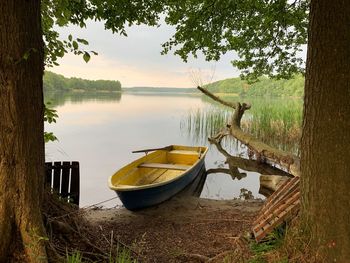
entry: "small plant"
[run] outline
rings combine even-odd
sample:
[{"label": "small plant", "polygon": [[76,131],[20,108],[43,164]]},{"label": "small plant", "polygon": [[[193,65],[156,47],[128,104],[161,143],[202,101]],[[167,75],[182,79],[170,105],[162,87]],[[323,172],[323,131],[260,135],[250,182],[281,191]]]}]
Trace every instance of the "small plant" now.
[{"label": "small plant", "polygon": [[110,259],[109,263],[136,263],[138,262],[134,259],[132,259],[131,254],[129,249],[122,247],[124,248],[120,248],[118,245],[117,250],[117,256],[114,258],[110,258]]},{"label": "small plant", "polygon": [[81,263],[82,261],[82,254],[78,251],[76,251],[71,254],[67,253],[69,252],[67,250],[66,257],[66,262],[69,263]]},{"label": "small plant", "polygon": [[[283,244],[286,230],[286,226],[287,225],[283,224],[282,225],[275,229],[272,233],[268,235],[265,241],[266,242],[257,243],[254,241],[251,243],[250,248],[254,256],[253,257],[249,262],[250,263],[266,263],[271,261],[267,260],[267,256],[270,252],[279,249]],[[283,261],[286,259],[282,259],[277,262],[279,263],[289,262],[287,261]]]}]

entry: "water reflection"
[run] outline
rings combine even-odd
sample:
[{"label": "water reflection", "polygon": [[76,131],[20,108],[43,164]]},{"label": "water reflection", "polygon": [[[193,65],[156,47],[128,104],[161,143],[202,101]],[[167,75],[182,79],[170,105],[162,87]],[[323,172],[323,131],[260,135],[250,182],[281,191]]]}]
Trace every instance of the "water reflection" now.
[{"label": "water reflection", "polygon": [[[262,175],[267,176],[269,175],[274,176],[281,176],[287,178],[292,176],[290,174],[278,168],[269,165],[265,163],[261,163],[255,160],[245,159],[240,157],[232,156],[227,153],[225,155],[227,159],[225,163],[228,163],[228,168],[220,168],[222,167],[208,169],[206,175],[215,174],[227,174],[231,176],[232,180],[240,180],[246,177],[248,172],[255,172],[262,176]],[[265,189],[264,185],[260,185],[259,189],[259,193],[266,197],[270,196],[272,192],[270,189]],[[252,193],[245,188],[243,192]],[[220,152],[224,151],[226,150],[221,149]],[[241,194],[242,196],[242,188],[241,190]]]},{"label": "water reflection", "polygon": [[186,134],[193,140],[197,142],[202,144],[207,141],[207,138],[215,134],[224,127],[229,121],[232,112],[225,108],[219,106],[211,105],[209,107],[203,108],[191,109],[187,114],[181,121],[180,126],[181,131]]},{"label": "water reflection", "polygon": [[78,92],[74,91],[76,92],[48,92],[44,94],[44,99],[45,103],[50,102],[50,106],[53,107],[61,106],[67,103],[67,102],[71,102],[73,104],[80,104],[84,102],[95,101],[102,102],[100,103],[107,102],[118,102],[121,100],[122,94],[121,92],[95,92],[91,91],[87,92]]},{"label": "water reflection", "polygon": [[207,173],[205,167],[206,166],[203,166],[199,173],[199,175],[195,178],[193,182],[184,188],[181,192],[176,195],[180,197],[192,196],[199,197],[201,194],[203,190],[204,185],[207,178]]},{"label": "water reflection", "polygon": [[[201,112],[220,110],[227,110],[208,101],[197,95],[174,96],[169,94],[140,94],[136,95],[125,93],[83,93],[70,92],[66,93],[58,93],[46,94],[45,101],[51,100],[59,115],[57,123],[45,126],[58,137],[59,141],[46,144],[46,161],[79,161],[81,165],[81,206],[90,205],[114,197],[114,192],[109,190],[107,186],[107,178],[121,167],[137,158],[131,151],[142,148],[150,148],[172,144],[187,145],[201,145],[211,147],[206,157],[206,166],[209,170],[215,168],[230,168],[230,162],[215,148],[208,144],[207,137],[218,131],[214,128],[205,133],[206,129],[202,128],[203,133],[200,137],[196,132],[188,131],[187,127],[183,122],[192,108]],[[196,189],[198,195],[204,198],[221,199],[231,199],[239,196],[241,188],[249,189],[255,196],[259,196],[259,174],[235,167],[235,172],[203,175]],[[235,140],[229,137],[224,139],[225,149],[232,155],[246,157],[245,153],[246,149]],[[233,180],[233,175],[237,179],[237,169],[243,178],[244,172],[248,176],[241,180]],[[113,201],[105,206],[113,206],[117,203]],[[220,129],[226,120],[216,126]],[[205,118],[201,121],[204,126]],[[227,119],[231,113],[228,111]]]},{"label": "water reflection", "polygon": [[[226,174],[230,176],[231,180],[240,180],[247,177],[248,172],[254,172],[258,173],[257,177],[258,176],[264,175],[265,177],[269,175],[273,176],[277,175],[287,179],[291,175],[284,171],[277,168],[264,163],[260,163],[254,160],[245,159],[240,157],[230,156],[228,153],[227,156],[226,163],[228,164],[228,168],[220,167],[215,168],[211,168],[207,170],[203,167],[199,174],[194,181],[178,194],[175,196],[180,197],[193,196],[200,197],[204,188],[207,179],[213,176],[222,176],[222,174]],[[242,199],[253,199],[254,197],[251,190],[245,188],[241,188],[240,193],[238,197]],[[265,188],[264,185],[260,185],[259,189],[259,193],[266,197],[270,196],[272,193],[271,189]],[[201,196],[205,198],[207,196]]]}]

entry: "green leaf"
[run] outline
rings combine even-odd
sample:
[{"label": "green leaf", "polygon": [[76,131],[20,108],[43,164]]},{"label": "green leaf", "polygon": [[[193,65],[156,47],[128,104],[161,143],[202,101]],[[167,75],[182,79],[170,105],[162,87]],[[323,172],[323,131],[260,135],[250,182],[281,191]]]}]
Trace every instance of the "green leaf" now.
[{"label": "green leaf", "polygon": [[87,40],[79,38],[75,39],[80,43],[86,45],[90,44],[89,43]]},{"label": "green leaf", "polygon": [[69,41],[72,41],[72,36],[71,33],[68,37]]},{"label": "green leaf", "polygon": [[85,52],[83,56],[84,61],[87,63],[88,63],[91,57],[89,53],[87,52]]},{"label": "green leaf", "polygon": [[73,46],[74,49],[78,49],[78,43],[75,41],[72,42]]},{"label": "green leaf", "polygon": [[58,138],[51,132],[44,132],[44,139],[45,143],[52,141],[58,141]]}]

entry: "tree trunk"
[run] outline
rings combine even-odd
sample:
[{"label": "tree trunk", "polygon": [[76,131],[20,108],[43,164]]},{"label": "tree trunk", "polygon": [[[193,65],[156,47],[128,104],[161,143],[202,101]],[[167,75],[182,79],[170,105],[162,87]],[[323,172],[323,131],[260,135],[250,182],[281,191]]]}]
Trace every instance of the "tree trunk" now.
[{"label": "tree trunk", "polygon": [[312,232],[314,246],[318,248],[325,262],[349,262],[350,256],[350,211],[349,207],[350,197],[350,15],[350,2],[344,0],[342,1],[315,0],[311,2],[305,92],[303,131],[301,149],[301,169],[303,214]]},{"label": "tree trunk", "polygon": [[40,10],[40,1],[12,0],[0,1],[0,149],[0,262],[7,262],[14,258],[22,257],[19,261],[34,262],[43,262],[47,261],[44,241],[45,233],[42,220],[41,209],[41,202],[43,190],[44,164],[43,115],[43,99],[42,86],[43,64],[43,47]]}]

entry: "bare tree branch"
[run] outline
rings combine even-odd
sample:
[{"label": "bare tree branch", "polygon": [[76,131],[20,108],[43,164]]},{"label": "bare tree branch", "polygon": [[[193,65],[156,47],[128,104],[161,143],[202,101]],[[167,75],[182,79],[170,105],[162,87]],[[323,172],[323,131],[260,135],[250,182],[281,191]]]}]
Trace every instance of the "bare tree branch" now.
[{"label": "bare tree branch", "polygon": [[[200,90],[200,91],[214,100],[226,106],[230,107],[234,109],[236,109],[236,103],[233,103],[227,102],[223,100],[217,96],[216,96],[205,89],[199,86],[196,88]],[[250,109],[250,106],[249,107]]]}]

